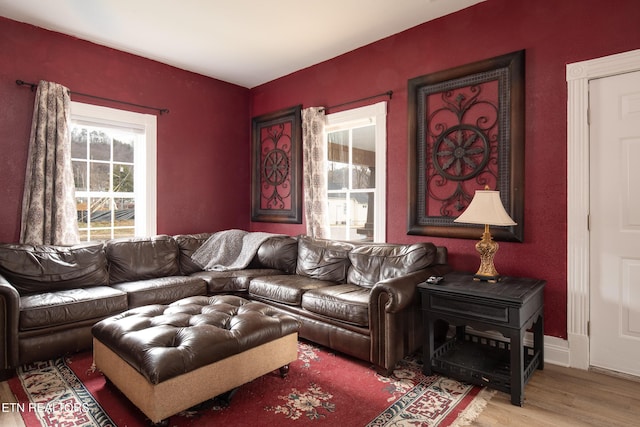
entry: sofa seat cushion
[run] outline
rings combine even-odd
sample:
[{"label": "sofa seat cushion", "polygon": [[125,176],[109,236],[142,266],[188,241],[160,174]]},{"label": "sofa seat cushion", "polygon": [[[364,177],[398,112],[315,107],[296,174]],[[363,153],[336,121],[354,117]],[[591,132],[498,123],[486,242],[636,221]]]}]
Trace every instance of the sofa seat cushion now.
[{"label": "sofa seat cushion", "polygon": [[201,271],[193,274],[190,276],[201,278],[207,283],[208,294],[216,294],[230,292],[247,292],[251,279],[262,276],[282,275],[285,272],[275,269],[257,268],[255,269],[232,270],[222,271]]},{"label": "sofa seat cushion", "polygon": [[359,326],[368,327],[369,323],[369,316],[368,312],[370,289],[351,284],[343,284],[329,287],[319,288],[305,292],[302,298],[301,307],[306,310],[326,317],[342,321]]},{"label": "sofa seat cushion", "polygon": [[106,286],[96,286],[94,287],[72,289],[24,296],[20,298],[19,329],[23,331],[38,329],[105,317],[122,312],[128,309],[127,295],[123,292]]},{"label": "sofa seat cushion", "polygon": [[172,276],[122,283],[112,285],[112,287],[127,294],[129,308],[138,307],[151,304],[167,304],[189,296],[206,295],[207,289],[206,283],[202,278],[186,276]]},{"label": "sofa seat cushion", "polygon": [[310,290],[327,287],[335,286],[334,282],[313,279],[302,276],[290,275],[277,275],[275,276],[259,277],[252,279],[249,285],[249,295],[260,298],[284,304],[298,306],[301,304],[303,294]]}]

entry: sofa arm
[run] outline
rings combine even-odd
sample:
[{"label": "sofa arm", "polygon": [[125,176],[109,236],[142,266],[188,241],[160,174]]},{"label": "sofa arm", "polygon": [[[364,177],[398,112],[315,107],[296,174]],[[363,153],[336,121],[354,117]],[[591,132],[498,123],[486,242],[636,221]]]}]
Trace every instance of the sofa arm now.
[{"label": "sofa arm", "polygon": [[450,266],[445,265],[433,265],[428,268],[411,273],[407,275],[378,282],[371,290],[369,302],[369,315],[371,343],[371,360],[384,375],[390,374],[397,362],[407,355],[421,347],[424,339],[422,316],[420,309],[420,299],[418,298],[417,285],[433,275],[442,276],[451,270]]},{"label": "sofa arm", "polygon": [[420,315],[418,308],[417,285],[428,278],[431,274],[426,270],[420,270],[407,275],[381,281],[375,284],[371,291],[369,301],[369,323],[371,343],[371,361],[376,365],[379,372],[384,375],[389,375],[399,360],[419,346],[415,341],[421,332],[421,324],[416,317]]},{"label": "sofa arm", "polygon": [[18,291],[0,274],[0,380],[3,380],[11,376],[18,363],[18,328],[20,304],[20,299]]},{"label": "sofa arm", "polygon": [[[389,313],[396,313],[401,311],[407,307],[412,303],[416,293],[418,284],[425,281],[431,274],[429,269],[414,272],[410,274],[381,281],[375,284],[371,291],[370,298],[370,308],[375,312],[383,311]],[[384,303],[384,307],[379,306]]]}]

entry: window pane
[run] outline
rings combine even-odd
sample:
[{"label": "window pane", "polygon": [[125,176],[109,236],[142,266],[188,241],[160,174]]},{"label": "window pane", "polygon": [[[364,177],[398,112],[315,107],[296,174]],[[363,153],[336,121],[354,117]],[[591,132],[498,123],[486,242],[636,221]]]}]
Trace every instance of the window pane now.
[{"label": "window pane", "polygon": [[359,165],[354,165],[352,172],[352,183],[353,189],[371,189],[375,188],[375,180],[374,167],[371,167]]},{"label": "window pane", "polygon": [[89,133],[90,141],[90,157],[92,160],[96,160],[111,161],[111,148],[110,137],[102,131],[93,130]]},{"label": "window pane", "polygon": [[329,162],[328,167],[328,190],[337,190],[348,189],[348,179],[349,169],[348,164],[332,162]]},{"label": "window pane", "polygon": [[114,215],[115,219],[114,226],[114,237],[133,237],[135,234],[135,198],[116,198],[114,201]]},{"label": "window pane", "polygon": [[91,199],[90,208],[90,218],[91,220],[90,227],[111,227],[111,198],[107,197],[103,197],[101,198],[95,198]]},{"label": "window pane", "polygon": [[349,154],[348,150],[349,144],[349,130],[343,130],[341,131],[333,132],[328,134],[328,143],[329,147],[328,152],[328,157],[329,161],[344,163],[349,163]]},{"label": "window pane", "polygon": [[110,169],[109,164],[102,163],[90,162],[90,191],[110,191],[110,180],[109,171]]},{"label": "window pane", "polygon": [[88,228],[88,204],[86,198],[78,197],[80,198],[76,198],[76,205],[78,222],[78,226],[80,230]]},{"label": "window pane", "polygon": [[87,229],[79,229],[79,237],[80,241],[86,241],[90,240],[89,235],[89,233]]},{"label": "window pane", "polygon": [[133,139],[127,139],[119,137],[117,139],[113,138],[113,160],[116,162],[121,162],[134,163],[134,149],[133,145],[134,143]]},{"label": "window pane", "polygon": [[347,210],[346,199],[346,193],[330,193],[328,196],[328,211],[330,231],[332,239],[346,239]]},{"label": "window pane", "polygon": [[91,229],[90,232],[90,240],[95,241],[97,240],[102,241],[108,240],[114,237],[112,233],[112,229],[110,228],[101,228],[97,229]]},{"label": "window pane", "polygon": [[76,191],[88,191],[87,168],[87,162],[81,161],[72,161],[72,168],[73,170],[75,187]]},{"label": "window pane", "polygon": [[113,192],[134,192],[134,176],[133,172],[134,168],[132,165],[114,164],[113,171]]},{"label": "window pane", "polygon": [[376,160],[375,153],[375,125],[353,129],[353,142],[352,161],[353,165],[352,174],[352,185],[354,189],[368,189],[375,188],[375,164]]},{"label": "window pane", "polygon": [[73,127],[71,131],[71,157],[79,159],[87,159],[87,137],[88,133],[86,128],[82,127]]},{"label": "window pane", "polygon": [[375,193],[371,192],[365,193],[354,193],[357,202],[352,215],[352,223],[354,226],[355,233],[352,237],[353,240],[373,241],[374,229],[374,201]]},{"label": "window pane", "polygon": [[[371,125],[369,126],[361,127],[353,129],[353,148],[373,153],[375,152],[375,125]],[[376,163],[366,163],[369,165],[373,165]],[[355,159],[354,158],[354,163],[357,163]]]},{"label": "window pane", "polygon": [[114,198],[115,222],[115,226],[133,226],[135,218],[135,199],[131,198]]}]

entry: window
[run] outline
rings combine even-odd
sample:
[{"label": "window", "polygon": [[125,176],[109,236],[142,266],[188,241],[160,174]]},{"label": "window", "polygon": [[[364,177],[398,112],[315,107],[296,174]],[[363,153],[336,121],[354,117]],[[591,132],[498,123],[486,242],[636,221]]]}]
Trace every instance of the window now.
[{"label": "window", "polygon": [[156,116],[149,115],[80,103],[71,102],[71,127],[72,163],[75,185],[78,224],[81,241],[104,240],[119,237],[148,236],[156,234]]},{"label": "window", "polygon": [[386,237],[385,227],[386,185],[386,101],[372,105],[327,115],[325,131],[327,144],[327,187],[329,204],[328,209],[330,228],[330,238],[343,240],[384,242]]}]

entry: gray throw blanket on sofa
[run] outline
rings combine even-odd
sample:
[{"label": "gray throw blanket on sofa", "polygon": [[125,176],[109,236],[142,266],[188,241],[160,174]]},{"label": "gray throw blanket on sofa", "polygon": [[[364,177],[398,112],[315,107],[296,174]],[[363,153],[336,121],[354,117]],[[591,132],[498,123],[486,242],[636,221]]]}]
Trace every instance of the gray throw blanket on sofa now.
[{"label": "gray throw blanket on sofa", "polygon": [[215,271],[238,270],[247,267],[256,254],[261,244],[269,238],[283,235],[263,232],[250,232],[242,230],[232,229],[213,233],[191,256],[192,260],[202,267],[206,271]]}]

